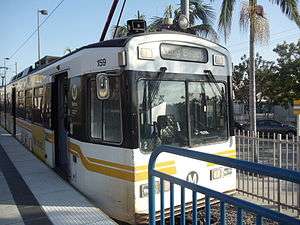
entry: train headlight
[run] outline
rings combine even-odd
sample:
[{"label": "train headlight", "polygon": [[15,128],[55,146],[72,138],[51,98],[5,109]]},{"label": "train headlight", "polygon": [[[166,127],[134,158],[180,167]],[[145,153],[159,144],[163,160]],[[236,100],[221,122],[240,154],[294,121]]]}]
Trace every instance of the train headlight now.
[{"label": "train headlight", "polygon": [[[141,198],[146,197],[149,195],[149,189],[148,184],[144,184],[140,185],[140,196]],[[155,184],[155,194],[158,194],[160,190],[158,189],[160,189],[160,185],[159,181],[156,181]]]},{"label": "train headlight", "polygon": [[213,55],[213,65],[218,66],[225,66],[225,56],[223,55]]},{"label": "train headlight", "polygon": [[[148,196],[149,195],[149,191],[148,184],[144,184],[140,185],[140,198],[143,198]],[[159,194],[160,192],[160,183],[161,182],[157,181],[155,183],[155,194]],[[170,183],[165,181],[164,184],[164,192],[169,192],[170,190]]]},{"label": "train headlight", "polygon": [[228,168],[224,168],[223,174],[224,176],[231,175],[233,171],[232,168],[230,168],[226,167]]},{"label": "train headlight", "polygon": [[139,47],[138,50],[138,57],[139,59],[152,60],[154,59],[152,50],[151,48]]},{"label": "train headlight", "polygon": [[214,180],[219,179],[222,177],[222,169],[220,168],[215,168],[217,169],[210,170],[210,180]]}]

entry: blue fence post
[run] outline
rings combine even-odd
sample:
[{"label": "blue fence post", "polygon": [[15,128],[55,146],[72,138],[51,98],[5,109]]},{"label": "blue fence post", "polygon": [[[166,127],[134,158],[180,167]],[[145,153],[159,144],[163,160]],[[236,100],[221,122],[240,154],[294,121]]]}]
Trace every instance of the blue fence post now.
[{"label": "blue fence post", "polygon": [[226,225],[226,221],[225,216],[226,213],[225,204],[222,200],[220,203],[220,225]]},{"label": "blue fence post", "polygon": [[171,225],[175,225],[175,221],[174,206],[174,183],[170,183],[170,223]]},{"label": "blue fence post", "polygon": [[156,215],[155,210],[155,178],[152,174],[153,169],[154,169],[156,158],[152,158],[154,159],[152,161],[150,157],[150,159],[148,167],[148,191],[149,209],[149,225],[155,225],[155,220]]},{"label": "blue fence post", "polygon": [[193,225],[197,225],[197,192],[195,191],[193,191],[193,198],[192,196],[193,200],[193,213],[192,211],[193,215]]},{"label": "blue fence post", "polygon": [[161,219],[160,223],[161,225],[165,225],[165,221],[164,206],[164,181],[161,177],[160,182],[160,196],[161,194],[160,199],[161,212],[160,219]]},{"label": "blue fence post", "polygon": [[205,197],[205,213],[206,221],[206,225],[210,225],[211,223],[211,211],[210,202],[210,198],[207,194]]},{"label": "blue fence post", "polygon": [[183,187],[181,187],[181,225],[185,225],[185,188]]},{"label": "blue fence post", "polygon": [[243,219],[242,209],[241,208],[237,208],[237,225],[242,225],[243,223],[242,217]]}]

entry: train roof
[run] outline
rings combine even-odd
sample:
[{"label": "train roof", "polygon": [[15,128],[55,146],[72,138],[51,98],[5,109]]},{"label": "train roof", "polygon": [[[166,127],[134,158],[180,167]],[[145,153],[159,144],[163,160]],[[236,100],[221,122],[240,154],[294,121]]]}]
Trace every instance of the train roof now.
[{"label": "train roof", "polygon": [[[85,49],[95,48],[108,47],[125,47],[129,40],[130,40],[135,37],[151,35],[156,34],[177,34],[190,36],[200,38],[211,42],[211,41],[201,37],[192,34],[180,32],[172,31],[164,31],[160,32],[149,32],[137,34],[120,38],[112,39],[86,45],[75,50],[61,57],[50,56],[46,56],[40,60],[42,60],[48,57],[48,58],[52,58],[51,62],[41,66],[33,68],[33,66],[28,67],[17,75],[13,77],[9,83],[11,83],[27,76],[45,68],[52,64],[78,52]],[[213,43],[226,50],[227,50],[225,47],[217,43]]]}]

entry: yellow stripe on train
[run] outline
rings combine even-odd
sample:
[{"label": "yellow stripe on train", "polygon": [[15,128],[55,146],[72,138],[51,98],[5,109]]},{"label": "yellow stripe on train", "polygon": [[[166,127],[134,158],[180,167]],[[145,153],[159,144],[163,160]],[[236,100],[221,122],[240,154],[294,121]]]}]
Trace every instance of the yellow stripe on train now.
[{"label": "yellow stripe on train", "polygon": [[[69,141],[69,151],[73,154],[79,157],[83,165],[87,170],[98,173],[108,176],[132,182],[142,181],[148,179],[148,174],[147,165],[137,166],[134,167],[113,162],[87,157],[83,154],[79,146]],[[173,161],[169,161],[157,163],[156,169],[161,172],[169,174],[176,174],[176,170],[175,161],[171,160]]]},{"label": "yellow stripe on train", "polygon": [[[236,150],[232,149],[233,150],[228,150],[220,152],[215,153],[216,155],[230,158],[236,158]],[[217,165],[217,164],[209,162],[207,164],[208,167]]]}]

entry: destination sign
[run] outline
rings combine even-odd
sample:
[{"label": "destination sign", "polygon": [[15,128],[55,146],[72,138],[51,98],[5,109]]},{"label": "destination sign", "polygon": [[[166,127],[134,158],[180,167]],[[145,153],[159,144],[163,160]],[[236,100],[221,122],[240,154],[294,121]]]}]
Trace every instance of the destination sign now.
[{"label": "destination sign", "polygon": [[161,44],[160,49],[160,53],[162,58],[164,59],[180,61],[188,61],[193,62],[204,63],[208,62],[208,51],[204,48],[199,48],[195,47],[185,46],[170,44]]}]

